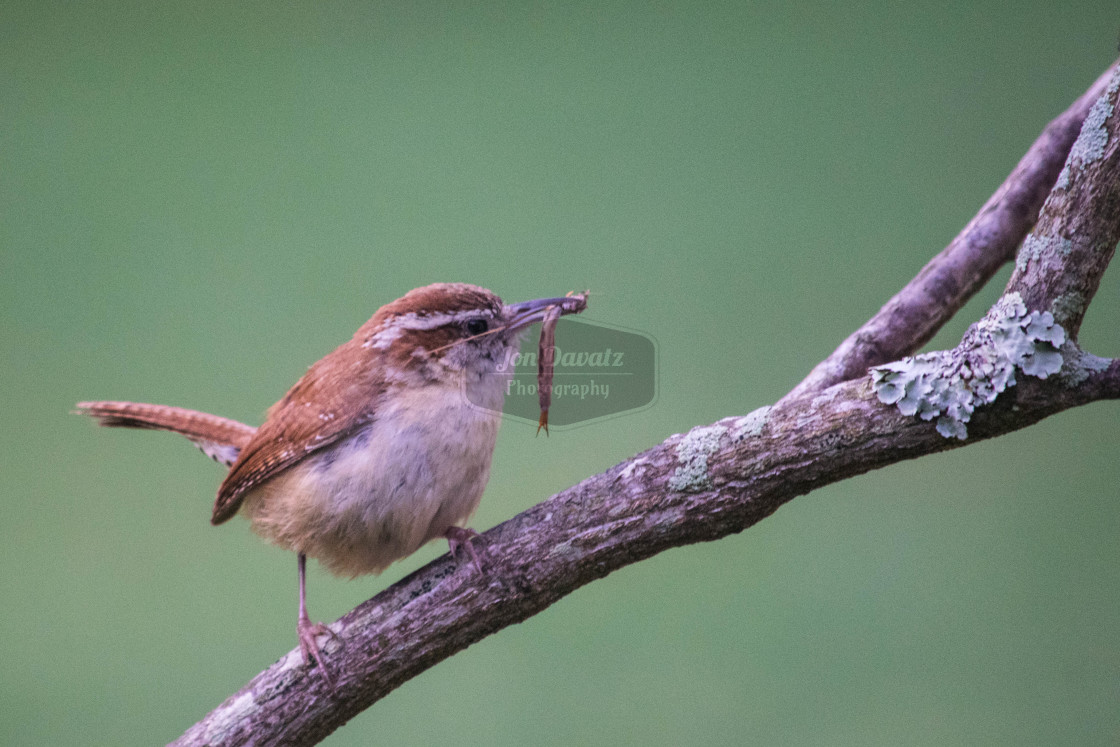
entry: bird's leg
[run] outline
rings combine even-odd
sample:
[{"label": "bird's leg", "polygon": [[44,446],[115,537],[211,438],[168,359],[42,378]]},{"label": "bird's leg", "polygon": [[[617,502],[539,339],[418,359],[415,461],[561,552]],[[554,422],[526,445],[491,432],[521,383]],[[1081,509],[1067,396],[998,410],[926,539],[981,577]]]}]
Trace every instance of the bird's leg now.
[{"label": "bird's leg", "polygon": [[321,623],[311,623],[306,609],[306,555],[298,552],[299,606],[297,629],[300,648],[305,665],[310,665],[312,657],[320,669],[329,686],[333,690],[335,685],[329,669],[324,662],[317,641],[317,636],[325,634],[340,640],[337,634],[329,628]]},{"label": "bird's leg", "polygon": [[452,526],[445,531],[444,536],[448,541],[450,553],[453,559],[458,559],[459,548],[465,548],[470,559],[476,570],[481,574],[482,568],[479,556],[472,541],[480,536],[474,529]]}]

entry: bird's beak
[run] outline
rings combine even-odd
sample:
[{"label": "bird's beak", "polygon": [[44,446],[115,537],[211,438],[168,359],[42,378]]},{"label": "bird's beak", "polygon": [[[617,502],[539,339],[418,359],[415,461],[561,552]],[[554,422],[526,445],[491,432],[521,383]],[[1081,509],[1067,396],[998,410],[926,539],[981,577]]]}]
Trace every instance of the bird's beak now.
[{"label": "bird's beak", "polygon": [[551,307],[559,307],[561,315],[575,314],[583,311],[587,305],[586,294],[577,294],[572,296],[536,299],[506,306],[506,314],[510,321],[506,324],[509,331],[519,330],[544,320],[545,311]]}]

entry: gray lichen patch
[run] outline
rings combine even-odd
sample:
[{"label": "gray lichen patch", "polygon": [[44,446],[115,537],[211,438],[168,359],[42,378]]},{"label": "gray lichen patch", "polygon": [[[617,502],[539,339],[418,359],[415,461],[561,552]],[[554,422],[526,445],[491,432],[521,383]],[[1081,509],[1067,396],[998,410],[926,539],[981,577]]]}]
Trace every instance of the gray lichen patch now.
[{"label": "gray lichen patch", "polygon": [[1037,236],[1032,233],[1025,237],[1020,248],[1016,261],[1016,267],[1020,272],[1025,271],[1029,263],[1038,261],[1049,256],[1060,257],[1068,256],[1072,252],[1073,245],[1070,239],[1048,236]]},{"label": "gray lichen patch", "polygon": [[975,408],[992,402],[1007,388],[1015,385],[1016,368],[1027,375],[1044,378],[1061,370],[1063,358],[1059,349],[1065,341],[1065,331],[1050,312],[1028,312],[1019,293],[1010,293],[1001,298],[982,320],[971,326],[959,345],[954,350],[930,352],[871,369],[873,387],[882,403],[896,405],[902,414],[909,416],[917,415],[924,420],[937,419],[936,428],[943,437],[967,438],[967,425]]},{"label": "gray lichen patch", "polygon": [[1064,364],[1060,374],[1062,382],[1072,388],[1080,385],[1093,374],[1102,372],[1112,364],[1113,360],[1108,358],[1102,358],[1083,351],[1071,341],[1066,346],[1063,350],[1064,358]]},{"label": "gray lichen patch", "polygon": [[1056,297],[1051,304],[1050,310],[1057,321],[1060,322],[1073,318],[1080,318],[1084,314],[1086,307],[1086,300],[1085,295],[1077,291],[1070,291]]},{"label": "gray lichen patch", "polygon": [[681,492],[695,492],[712,486],[708,468],[708,457],[718,449],[720,440],[729,429],[720,425],[693,428],[675,447],[679,465],[669,479],[668,484],[671,490]]},{"label": "gray lichen patch", "polygon": [[771,410],[771,406],[763,406],[743,416],[727,418],[719,422],[728,426],[732,440],[737,443],[747,438],[760,436],[766,423]]},{"label": "gray lichen patch", "polygon": [[1066,189],[1069,185],[1071,168],[1083,166],[1103,157],[1108,141],[1108,133],[1106,127],[1107,119],[1114,113],[1115,107],[1112,98],[1120,88],[1120,68],[1114,73],[1107,89],[1095,102],[1086,117],[1079,135],[1071,148],[1069,155],[1056,183],[1056,187]]}]

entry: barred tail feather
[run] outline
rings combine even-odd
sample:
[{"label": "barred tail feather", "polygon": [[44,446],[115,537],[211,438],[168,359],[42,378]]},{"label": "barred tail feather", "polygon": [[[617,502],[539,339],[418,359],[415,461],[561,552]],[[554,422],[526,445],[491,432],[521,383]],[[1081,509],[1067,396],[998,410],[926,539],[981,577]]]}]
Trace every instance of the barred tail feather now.
[{"label": "barred tail feather", "polygon": [[76,413],[94,417],[101,426],[161,430],[180,434],[189,439],[209,457],[228,466],[232,465],[256,432],[255,428],[237,421],[197,411],[172,406],[127,402],[102,401],[78,403]]}]

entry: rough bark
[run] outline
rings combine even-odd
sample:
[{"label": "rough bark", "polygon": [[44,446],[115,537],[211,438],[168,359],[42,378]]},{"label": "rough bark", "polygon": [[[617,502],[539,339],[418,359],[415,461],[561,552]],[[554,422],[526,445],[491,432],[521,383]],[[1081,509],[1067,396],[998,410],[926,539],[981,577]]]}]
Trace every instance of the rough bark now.
[{"label": "rough bark", "polygon": [[[1077,140],[1048,131],[1040,139],[1047,166],[1022,164],[965,232],[895,299],[921,311],[923,329],[894,334],[880,325],[903,323],[908,314],[885,307],[869,329],[884,343],[871,345],[874,354],[846,351],[837,359],[852,370],[812,378],[774,406],[674,435],[655,447],[554,496],[485,533],[484,574],[444,556],[367,601],[332,625],[340,640],[325,640],[324,651],[338,683],[333,692],[295,649],[185,733],[176,745],[307,744],[316,742],[405,681],[486,636],[533,615],[580,586],[671,547],[723,537],[753,525],[796,496],[873,469],[1018,430],[1062,410],[1107,398],[1120,398],[1120,360],[1098,359],[1078,349],[1075,334],[1120,236],[1120,116],[1115,114],[1119,76],[1094,86],[1103,103],[1079,101],[1072,110],[1094,111]],[[1026,376],[972,416],[966,441],[945,438],[928,422],[881,403],[864,371],[885,350],[912,351],[919,336],[927,339],[986,275],[994,252],[1002,263],[1010,251],[1003,242],[1023,239],[1005,225],[1029,226],[1043,199],[1033,192],[1056,181],[1036,229],[1025,243],[1007,293],[1019,293],[1031,311],[1051,310],[1071,335],[1062,347],[1061,374],[1042,379]],[[1065,153],[1053,154],[1055,138],[1074,149],[1059,177]],[[999,234],[999,241],[980,241],[968,231]],[[1064,133],[1078,115],[1066,112],[1058,129]]]},{"label": "rough bark", "polygon": [[918,275],[814,369],[786,396],[791,398],[863,375],[867,369],[908,355],[920,349],[1006,262],[1010,261],[1040,212],[1041,205],[1057,179],[1073,143],[1091,107],[1103,91],[1118,66],[1114,63],[1068,110],[1049,123],[1005,181],[955,239],[920,271]]}]

